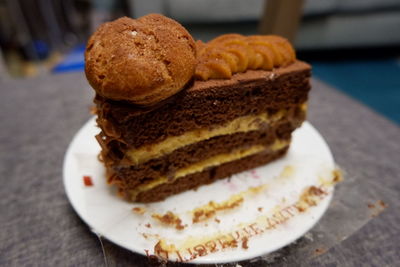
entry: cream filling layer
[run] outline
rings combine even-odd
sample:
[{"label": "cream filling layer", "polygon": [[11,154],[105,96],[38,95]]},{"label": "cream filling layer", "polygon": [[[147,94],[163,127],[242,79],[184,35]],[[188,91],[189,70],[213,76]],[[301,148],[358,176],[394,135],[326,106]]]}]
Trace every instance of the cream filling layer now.
[{"label": "cream filling layer", "polygon": [[265,113],[257,115],[242,116],[229,122],[224,125],[209,129],[200,129],[187,132],[183,135],[170,137],[159,143],[143,146],[137,149],[131,149],[126,152],[127,157],[136,165],[147,161],[153,158],[158,158],[168,154],[179,148],[202,141],[218,136],[227,135],[242,132],[247,132],[261,129],[262,125],[266,123],[270,124],[282,118],[287,111],[283,109],[272,115]]},{"label": "cream filling layer", "polygon": [[238,149],[230,153],[221,154],[214,156],[181,169],[177,170],[173,178],[168,178],[164,176],[147,184],[139,186],[134,190],[129,190],[133,201],[140,192],[147,191],[159,185],[167,183],[171,183],[178,179],[191,174],[195,173],[200,172],[208,168],[220,165],[229,162],[233,161],[238,160],[247,156],[253,155],[268,149],[270,151],[277,151],[289,145],[289,140],[281,140],[277,139],[275,142],[268,146],[262,145],[256,145],[249,148],[243,149]]}]

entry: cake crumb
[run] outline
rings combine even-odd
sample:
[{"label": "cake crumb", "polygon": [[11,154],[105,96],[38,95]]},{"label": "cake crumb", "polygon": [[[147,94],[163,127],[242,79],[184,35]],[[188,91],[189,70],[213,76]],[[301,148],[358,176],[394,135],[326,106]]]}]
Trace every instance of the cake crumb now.
[{"label": "cake crumb", "polygon": [[207,204],[200,207],[194,209],[193,212],[192,222],[197,223],[206,220],[215,216],[218,211],[232,209],[241,205],[244,200],[242,196],[237,194],[232,196],[227,200],[219,203],[212,201],[211,201]]},{"label": "cake crumb", "polygon": [[297,208],[299,212],[303,212],[307,210],[309,207],[316,206],[319,202],[321,199],[322,195],[326,195],[328,193],[326,192],[320,188],[315,186],[309,186],[311,187],[306,188],[301,195],[298,202],[296,204],[296,208]]},{"label": "cake crumb", "polygon": [[96,115],[97,113],[97,107],[96,106],[93,106],[89,107],[89,113],[92,115]]},{"label": "cake crumb", "polygon": [[166,240],[160,239],[156,244],[154,248],[155,251],[160,251],[160,250],[164,251],[168,251],[171,252],[177,249],[175,247],[173,244],[167,244]]},{"label": "cake crumb", "polygon": [[173,244],[167,244],[165,240],[161,239],[156,243],[156,244],[154,247],[154,254],[162,258],[168,259],[168,252],[172,252],[177,250]]},{"label": "cake crumb", "polygon": [[381,200],[378,200],[378,204],[383,208],[387,208],[388,206],[386,203]]},{"label": "cake crumb", "polygon": [[151,228],[151,224],[149,223],[148,223],[144,225],[148,228]]},{"label": "cake crumb", "polygon": [[263,184],[255,187],[251,187],[246,191],[243,192],[243,194],[257,194],[261,192],[267,188],[267,185],[265,184]]},{"label": "cake crumb", "polygon": [[137,214],[141,214],[140,215],[144,214],[146,210],[144,208],[140,207],[136,207],[132,208],[132,211]]},{"label": "cake crumb", "polygon": [[244,249],[248,249],[248,237],[243,237],[242,240],[242,248]]},{"label": "cake crumb", "polygon": [[332,173],[333,177],[332,181],[336,184],[337,183],[343,181],[343,175],[342,171],[338,168],[337,168],[335,169],[334,169]]},{"label": "cake crumb", "polygon": [[182,230],[188,225],[182,225],[182,220],[175,214],[170,211],[166,211],[168,212],[164,214],[158,214],[156,213],[152,214],[152,218],[153,218],[166,225],[170,225],[174,226],[177,230]]},{"label": "cake crumb", "polygon": [[258,207],[257,211],[258,210],[260,212],[264,211],[263,210],[263,208],[262,207]]},{"label": "cake crumb", "polygon": [[215,222],[220,223],[220,220],[217,218],[215,218]]},{"label": "cake crumb", "polygon": [[314,253],[315,255],[319,255],[324,254],[327,250],[324,248],[319,248],[315,249]]},{"label": "cake crumb", "polygon": [[371,202],[367,204],[368,207],[371,211],[371,217],[375,217],[379,215],[382,211],[388,207],[388,205],[384,202],[381,200],[379,200],[375,202],[377,203],[371,203]]},{"label": "cake crumb", "polygon": [[326,192],[320,188],[315,186],[310,186],[308,190],[309,194],[316,196],[320,196],[321,195],[326,194]]},{"label": "cake crumb", "polygon": [[83,181],[85,186],[89,187],[94,185],[92,181],[92,180],[91,176],[83,176]]},{"label": "cake crumb", "polygon": [[295,171],[294,167],[290,165],[286,165],[288,166],[285,166],[280,174],[280,176],[278,177],[285,178],[289,178],[293,176]]}]

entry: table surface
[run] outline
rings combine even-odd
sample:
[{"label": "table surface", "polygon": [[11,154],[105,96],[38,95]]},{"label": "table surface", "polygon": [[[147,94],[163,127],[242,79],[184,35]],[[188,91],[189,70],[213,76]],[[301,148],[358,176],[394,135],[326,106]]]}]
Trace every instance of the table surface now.
[{"label": "table surface", "polygon": [[[77,131],[90,117],[89,109],[92,105],[93,92],[89,87],[82,73],[70,73],[23,80],[0,80],[0,119],[1,123],[0,140],[0,177],[2,185],[0,189],[1,202],[0,219],[0,266],[105,266],[101,245],[99,240],[80,219],[72,209],[65,194],[62,181],[62,167],[64,154],[70,141]],[[320,131],[330,145],[337,162],[346,172],[346,176],[361,176],[366,180],[377,181],[395,193],[385,199],[389,207],[381,214],[355,233],[323,254],[301,265],[308,266],[392,266],[400,264],[400,215],[399,208],[400,176],[400,128],[358,102],[349,98],[319,81],[314,80],[310,100],[309,121]],[[146,259],[103,240],[109,265],[130,266],[146,265]]]}]

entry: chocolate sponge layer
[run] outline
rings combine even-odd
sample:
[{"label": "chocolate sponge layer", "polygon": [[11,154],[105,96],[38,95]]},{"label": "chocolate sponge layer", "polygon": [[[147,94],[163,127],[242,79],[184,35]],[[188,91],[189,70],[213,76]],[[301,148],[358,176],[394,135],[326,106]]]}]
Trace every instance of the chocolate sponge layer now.
[{"label": "chocolate sponge layer", "polygon": [[[158,158],[152,159],[144,163],[136,165],[131,165],[117,164],[109,169],[113,174],[113,180],[121,187],[125,189],[134,189],[136,186],[148,183],[160,177],[174,177],[175,171],[214,156],[229,153],[234,150],[240,148],[247,148],[254,145],[262,145],[269,146],[277,140],[282,141],[289,141],[293,130],[304,120],[305,113],[300,111],[301,107],[291,108],[291,111],[286,116],[272,125],[266,125],[258,131],[242,132],[229,135],[223,135],[189,145],[178,149],[171,153]],[[118,161],[117,155],[121,154],[117,147],[107,150],[109,154],[115,155],[115,161]],[[118,150],[115,152],[111,151]]]},{"label": "chocolate sponge layer", "polygon": [[127,146],[137,148],[144,145],[162,141],[171,136],[177,136],[191,130],[200,129],[229,122],[238,117],[291,107],[306,101],[309,89],[310,66],[304,62],[299,61],[287,67],[269,71],[258,70],[235,74],[230,80],[219,80],[197,81],[187,89],[155,107],[139,107],[128,103],[112,101],[96,95],[95,101],[98,112],[98,124],[108,137],[117,140]]},{"label": "chocolate sponge layer", "polygon": [[[284,155],[287,152],[288,146],[275,152],[263,152],[217,166],[209,168],[201,172],[195,173],[178,179],[172,183],[160,185],[150,190],[141,193],[132,200],[139,202],[151,202],[160,201],[171,195],[175,194],[196,188],[201,185],[209,184],[219,179],[225,178],[237,173],[263,165],[276,159]],[[129,199],[129,192],[125,192],[126,195]]]},{"label": "chocolate sponge layer", "polygon": [[[217,79],[205,81],[196,81],[178,94],[162,103],[151,107],[141,107],[119,101],[113,101],[96,96],[95,100],[98,115],[97,122],[102,131],[97,137],[102,148],[101,157],[106,167],[108,182],[117,186],[122,195],[133,201],[148,202],[161,200],[170,195],[194,188],[248,169],[256,167],[283,156],[289,146],[277,151],[267,149],[260,153],[212,167],[188,175],[139,193],[133,199],[131,193],[141,186],[160,178],[173,178],[177,170],[188,167],[192,164],[220,154],[226,154],[240,148],[246,148],[260,144],[266,147],[276,141],[290,141],[292,132],[305,120],[304,104],[307,100],[310,87],[309,79],[311,70],[309,65],[298,60],[293,65],[271,71],[251,70],[233,75],[229,80]],[[271,124],[266,124],[258,130],[214,137],[210,139],[181,147],[166,155],[162,155],[139,164],[131,162],[126,155],[127,151],[163,141],[172,136],[178,136],[197,129],[209,129],[223,125],[239,117],[266,113],[271,115],[286,109],[285,115]]]}]

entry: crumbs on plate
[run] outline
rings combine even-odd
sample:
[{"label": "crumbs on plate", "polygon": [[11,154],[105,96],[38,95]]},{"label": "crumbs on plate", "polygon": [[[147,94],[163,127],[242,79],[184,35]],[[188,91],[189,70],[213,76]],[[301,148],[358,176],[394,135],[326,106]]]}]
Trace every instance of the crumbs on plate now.
[{"label": "crumbs on plate", "polygon": [[92,179],[92,178],[93,177],[89,176],[85,175],[87,176],[83,176],[83,182],[85,186],[89,187],[94,185]]},{"label": "crumbs on plate", "polygon": [[170,225],[174,226],[177,230],[182,230],[187,226],[182,224],[182,220],[175,214],[170,211],[166,211],[168,212],[164,214],[160,214],[156,213],[152,214],[152,217],[160,222],[165,225]]}]

